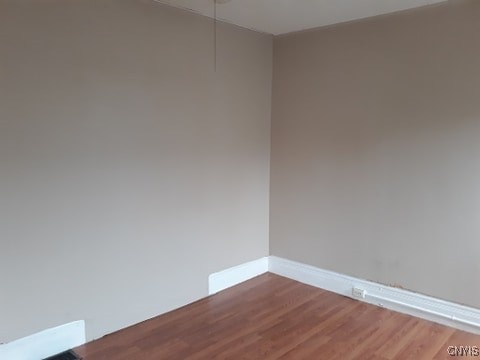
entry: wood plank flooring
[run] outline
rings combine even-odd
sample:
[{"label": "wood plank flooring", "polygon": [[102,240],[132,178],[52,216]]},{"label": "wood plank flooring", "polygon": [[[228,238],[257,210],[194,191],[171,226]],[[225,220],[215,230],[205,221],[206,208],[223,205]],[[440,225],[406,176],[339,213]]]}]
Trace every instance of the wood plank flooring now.
[{"label": "wood plank flooring", "polygon": [[480,346],[480,336],[467,333],[363,303],[268,273],[244,283],[174,311],[120,331],[75,349],[85,360],[133,360],[184,359],[194,360],[205,359],[331,359],[452,359],[447,352],[448,346]]}]

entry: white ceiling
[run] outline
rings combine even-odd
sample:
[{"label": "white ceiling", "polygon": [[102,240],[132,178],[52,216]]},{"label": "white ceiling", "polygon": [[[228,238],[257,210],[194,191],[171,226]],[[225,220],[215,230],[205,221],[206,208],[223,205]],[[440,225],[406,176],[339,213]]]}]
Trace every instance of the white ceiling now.
[{"label": "white ceiling", "polygon": [[[446,0],[217,0],[217,18],[221,20],[247,28],[276,35],[358,19],[428,5]],[[162,3],[193,11],[213,18],[213,10],[214,0],[154,0]]]}]

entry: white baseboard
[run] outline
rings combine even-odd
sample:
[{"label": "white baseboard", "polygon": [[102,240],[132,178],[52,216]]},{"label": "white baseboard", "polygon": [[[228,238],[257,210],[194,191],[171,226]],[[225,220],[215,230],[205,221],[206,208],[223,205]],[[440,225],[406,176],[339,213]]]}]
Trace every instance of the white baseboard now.
[{"label": "white baseboard", "polygon": [[273,256],[269,256],[269,271],[276,274],[310,285],[353,298],[352,293],[353,286],[367,291],[364,299],[355,299],[403,313],[407,314],[469,332],[480,334],[480,310],[408,291],[344,275],[296,262]]},{"label": "white baseboard", "polygon": [[269,260],[267,256],[260,259],[239,265],[210,275],[209,278],[209,295],[211,295],[235,285],[267,272]]},{"label": "white baseboard", "polygon": [[60,353],[81,345],[86,342],[85,333],[85,325],[84,321],[76,321],[70,323],[46,330],[40,332],[30,336],[4,344],[0,344],[0,359],[4,360],[40,360]]}]

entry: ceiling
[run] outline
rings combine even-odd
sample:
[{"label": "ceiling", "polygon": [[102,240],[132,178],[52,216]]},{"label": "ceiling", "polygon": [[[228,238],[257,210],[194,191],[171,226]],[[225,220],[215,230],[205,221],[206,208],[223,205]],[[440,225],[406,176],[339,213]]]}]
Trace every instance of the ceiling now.
[{"label": "ceiling", "polygon": [[[288,33],[363,18],[379,15],[441,2],[446,0],[217,0],[217,18],[221,20],[254,30],[276,35]],[[214,0],[154,0],[162,3],[196,12],[206,16],[213,17]]]}]

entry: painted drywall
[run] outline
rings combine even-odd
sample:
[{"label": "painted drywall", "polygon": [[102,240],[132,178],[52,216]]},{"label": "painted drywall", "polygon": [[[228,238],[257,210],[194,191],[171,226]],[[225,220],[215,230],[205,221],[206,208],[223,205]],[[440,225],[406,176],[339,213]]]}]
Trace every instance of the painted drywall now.
[{"label": "painted drywall", "polygon": [[271,37],[229,25],[219,24],[217,72],[213,66],[213,23],[209,19],[146,0],[0,0],[0,344],[77,319],[86,319],[87,339],[92,339],[208,295],[208,274],[268,255],[268,219],[272,44]]},{"label": "painted drywall", "polygon": [[480,1],[455,0],[441,5],[275,38],[274,53],[272,128],[270,247],[271,254],[362,278],[405,288],[480,308],[480,288],[476,285],[480,276],[480,170],[478,163],[480,156],[480,49],[478,38],[480,31]]}]

